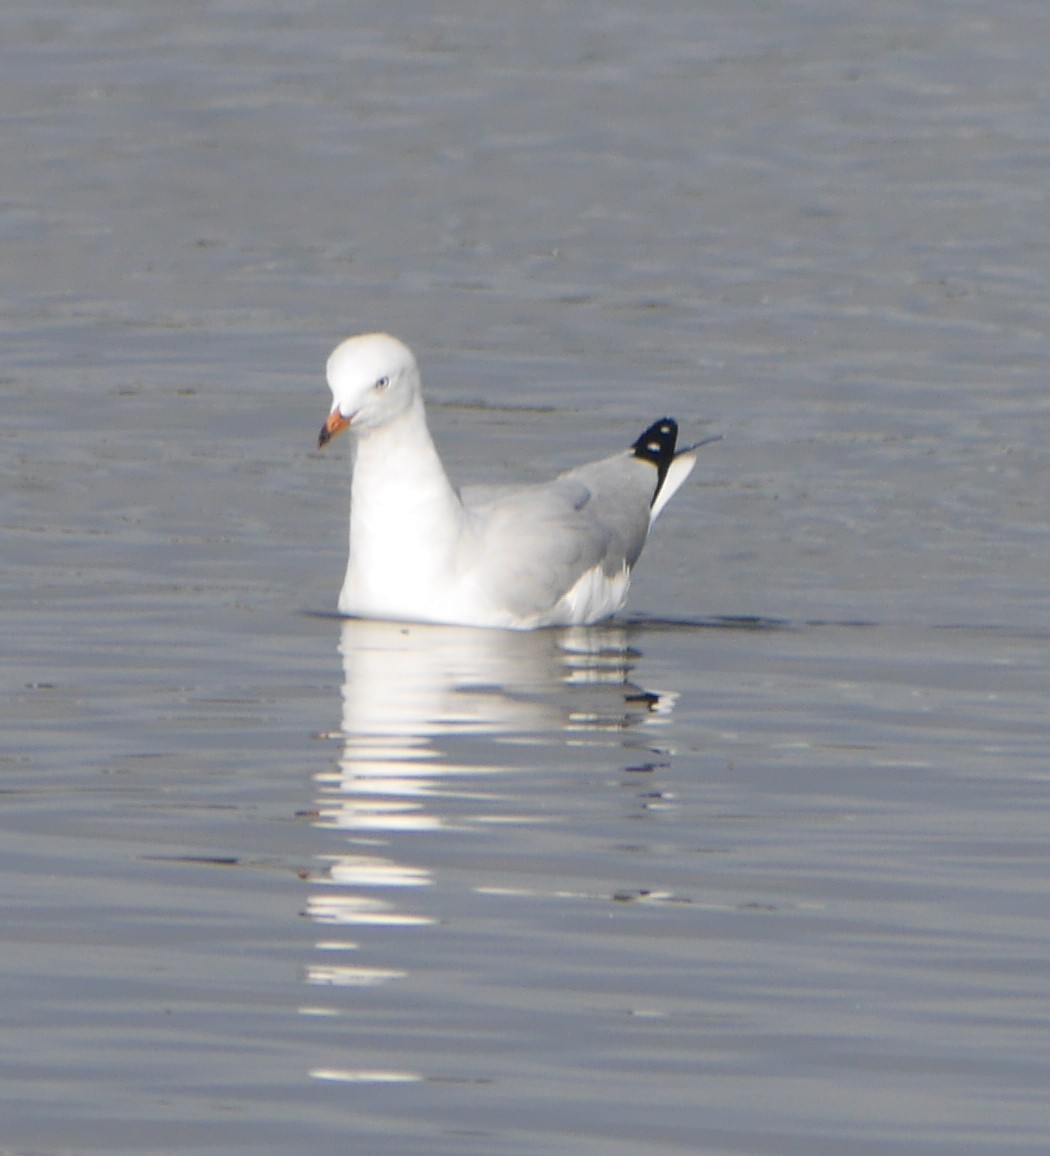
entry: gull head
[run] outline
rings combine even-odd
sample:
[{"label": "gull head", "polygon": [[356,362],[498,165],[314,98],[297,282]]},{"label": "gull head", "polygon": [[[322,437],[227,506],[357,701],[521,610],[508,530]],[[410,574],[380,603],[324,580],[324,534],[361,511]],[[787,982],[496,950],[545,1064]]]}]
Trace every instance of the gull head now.
[{"label": "gull head", "polygon": [[318,449],[346,428],[363,434],[375,429],[406,411],[420,396],[420,378],[414,355],[404,343],[386,333],[369,333],[348,338],[335,348],[327,362],[327,380],[333,396],[333,407],[319,435]]}]

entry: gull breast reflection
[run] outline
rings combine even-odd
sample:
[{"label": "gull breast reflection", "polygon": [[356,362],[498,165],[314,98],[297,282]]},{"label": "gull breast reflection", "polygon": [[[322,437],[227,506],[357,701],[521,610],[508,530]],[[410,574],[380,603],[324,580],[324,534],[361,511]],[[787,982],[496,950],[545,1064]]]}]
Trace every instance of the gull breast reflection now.
[{"label": "gull breast reflection", "polygon": [[[438,921],[433,910],[417,900],[433,882],[432,842],[419,836],[467,831],[495,824],[540,822],[538,816],[522,814],[513,789],[501,789],[500,778],[527,771],[552,743],[607,745],[621,758],[633,731],[644,762],[660,745],[641,736],[668,721],[676,695],[633,685],[630,674],[637,657],[624,626],[579,627],[526,633],[348,620],[342,622],[339,646],[344,673],[341,727],[332,735],[342,746],[334,766],[316,777],[315,825],[333,835],[309,877],[308,917],[326,929],[314,964],[306,968],[306,982],[321,988],[374,987],[406,979],[410,949],[390,967],[357,958],[358,943],[349,937],[365,927],[422,927]],[[344,1015],[338,1006],[318,1005],[301,1009],[308,1016]],[[364,1073],[328,1066],[313,1075],[330,1080],[336,1070],[359,1082]]]}]

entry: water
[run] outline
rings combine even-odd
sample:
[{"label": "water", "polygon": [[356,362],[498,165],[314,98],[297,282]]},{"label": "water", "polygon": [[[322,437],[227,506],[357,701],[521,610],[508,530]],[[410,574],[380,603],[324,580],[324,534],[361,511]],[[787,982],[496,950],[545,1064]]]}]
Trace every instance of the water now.
[{"label": "water", "polygon": [[[713,4],[554,4],[509,13],[470,5],[93,4],[52,1],[0,12],[3,475],[4,744],[0,764],[2,1066],[0,1144],[5,1152],[719,1153],[1043,1153],[1048,1142],[1048,569],[1045,336],[1049,328],[1046,57],[1050,17],[1030,3]],[[660,521],[622,620],[593,630],[518,635],[343,622],[331,616],[345,560],[346,466],[340,446],[312,451],[329,400],[320,369],[344,334],[381,325],[410,340],[420,356],[436,435],[458,482],[537,477],[628,443],[656,415],[675,413],[687,438],[723,433]]]}]

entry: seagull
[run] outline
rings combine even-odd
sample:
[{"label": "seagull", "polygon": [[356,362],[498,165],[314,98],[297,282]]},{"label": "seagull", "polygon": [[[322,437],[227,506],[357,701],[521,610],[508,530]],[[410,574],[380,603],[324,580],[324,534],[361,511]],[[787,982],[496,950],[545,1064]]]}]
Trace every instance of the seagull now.
[{"label": "seagull", "polygon": [[351,617],[523,630],[559,625],[589,625],[611,616],[625,604],[631,575],[654,521],[694,468],[697,449],[715,437],[676,452],[677,423],[665,417],[647,428],[629,448],[610,457],[574,468],[542,484],[453,488],[428,429],[417,362],[407,345],[387,333],[352,336],[337,346],[327,361],[327,379],[334,403],[318,437],[318,449],[347,429],[352,438],[352,477],[349,519],[349,559],[337,609]]}]

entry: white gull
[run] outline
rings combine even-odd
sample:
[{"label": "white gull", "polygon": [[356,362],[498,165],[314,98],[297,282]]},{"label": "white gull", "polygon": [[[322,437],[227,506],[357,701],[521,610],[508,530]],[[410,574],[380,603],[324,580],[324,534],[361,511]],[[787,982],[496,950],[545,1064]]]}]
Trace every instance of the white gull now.
[{"label": "white gull", "polygon": [[352,436],[352,479],[349,522],[350,556],[337,608],[353,617],[517,629],[594,623],[615,613],[625,602],[631,574],[655,519],[692,470],[700,443],[676,453],[677,424],[667,417],[651,425],[627,450],[568,471],[543,484],[455,489],[450,483],[428,429],[418,368],[410,348],[389,334],[375,333],[347,338],[332,352],[326,367],[334,404],[319,436],[319,448],[347,428]]}]

